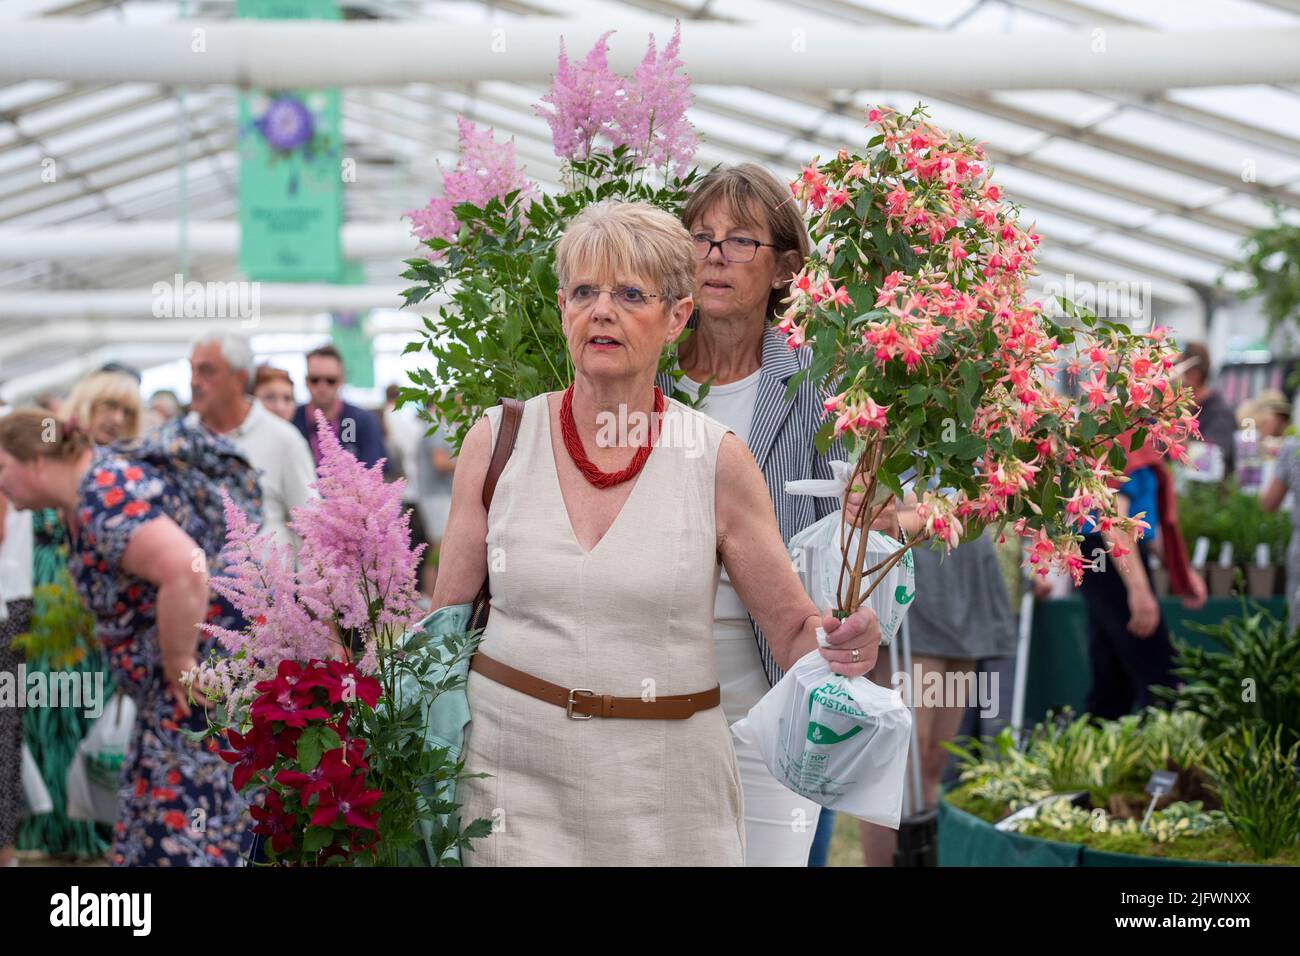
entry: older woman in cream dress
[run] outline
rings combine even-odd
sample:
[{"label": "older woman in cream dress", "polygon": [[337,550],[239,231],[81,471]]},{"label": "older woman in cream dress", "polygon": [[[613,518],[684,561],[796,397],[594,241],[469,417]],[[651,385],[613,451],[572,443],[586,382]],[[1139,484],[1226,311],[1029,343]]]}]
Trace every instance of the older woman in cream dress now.
[{"label": "older woman in cream dress", "polygon": [[463,856],[467,865],[743,865],[744,859],[743,797],[731,738],[720,700],[712,631],[716,592],[722,567],[784,668],[817,647],[817,627],[827,631],[829,646],[820,651],[834,670],[854,677],[868,672],[876,657],[880,630],[869,608],[840,622],[812,605],[791,566],[762,476],[745,444],[718,422],[663,395],[653,384],[662,349],[678,337],[692,311],[696,254],[685,228],[667,213],[644,204],[606,204],[587,209],[572,222],[557,249],[558,302],[576,374],[571,388],[527,400],[515,447],[486,512],[480,497],[501,415],[494,408],[470,430],[459,458],[434,607],[470,601],[488,574],[493,610],[469,676],[470,721],[464,751],[467,772],[489,774],[462,783],[463,819],[490,818],[494,831]]}]

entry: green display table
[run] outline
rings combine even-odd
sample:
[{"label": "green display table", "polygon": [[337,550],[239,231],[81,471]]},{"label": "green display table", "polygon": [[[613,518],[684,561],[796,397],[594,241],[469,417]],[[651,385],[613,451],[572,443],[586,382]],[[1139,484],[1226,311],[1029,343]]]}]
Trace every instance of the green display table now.
[{"label": "green display table", "polygon": [[[1076,713],[1083,713],[1090,680],[1087,617],[1081,597],[1072,596],[1068,598],[1036,602],[1034,607],[1026,688],[1024,717],[1026,725],[1032,725],[1044,719],[1048,711],[1070,706]],[[1211,649],[1219,649],[1208,637],[1190,629],[1189,624],[1215,624],[1227,617],[1240,615],[1242,606],[1239,598],[1211,598],[1198,611],[1187,611],[1178,598],[1161,599],[1162,612],[1174,639]],[[1286,604],[1283,596],[1256,601],[1278,619],[1286,619]]]},{"label": "green display table", "polygon": [[1164,858],[1098,851],[1078,844],[1066,843],[998,830],[991,824],[940,799],[938,817],[938,865],[946,867],[988,866],[1073,867],[1190,867],[1252,865]]}]

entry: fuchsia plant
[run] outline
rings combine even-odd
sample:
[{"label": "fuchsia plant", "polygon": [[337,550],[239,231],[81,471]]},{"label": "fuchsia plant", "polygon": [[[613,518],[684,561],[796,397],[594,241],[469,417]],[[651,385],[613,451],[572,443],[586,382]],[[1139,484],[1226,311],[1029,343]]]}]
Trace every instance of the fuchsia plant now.
[{"label": "fuchsia plant", "polygon": [[[1141,516],[1119,516],[1116,487],[1122,482],[1125,454],[1148,440],[1175,459],[1185,459],[1187,438],[1197,434],[1189,390],[1173,383],[1174,345],[1162,328],[1140,333],[1061,303],[1077,323],[1057,324],[1025,292],[1040,237],[1024,228],[989,176],[981,146],[935,128],[920,107],[905,117],[887,108],[871,109],[866,118],[879,130],[861,154],[842,149],[831,162],[805,167],[790,189],[805,211],[816,250],[795,277],[779,325],[792,348],[809,344],[815,353],[811,375],[834,382],[822,437],[843,436],[856,456],[855,482],[871,503],[857,526],[868,526],[902,488],[898,476],[915,467],[925,530],[951,548],[1004,521],[1032,542],[1027,562],[1044,575],[1051,567],[1067,571],[1078,581],[1087,566],[1079,549],[1080,531],[1115,528],[1141,536]],[[846,543],[840,583],[840,610],[853,611],[875,585],[862,583],[900,558],[907,548],[866,569],[861,546],[852,556]],[[1065,393],[1077,386],[1080,401]]]}]

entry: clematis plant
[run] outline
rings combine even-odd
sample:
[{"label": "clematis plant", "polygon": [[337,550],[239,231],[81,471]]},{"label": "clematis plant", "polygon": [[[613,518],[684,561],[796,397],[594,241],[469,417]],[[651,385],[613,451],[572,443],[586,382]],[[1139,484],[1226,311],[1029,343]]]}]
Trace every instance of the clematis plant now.
[{"label": "clematis plant", "polygon": [[369,468],[343,449],[321,412],[315,418],[322,455],[315,487],[320,496],[294,510],[290,526],[302,539],[296,558],[286,546],[256,536],[257,528],[227,499],[225,569],[210,585],[240,612],[248,625],[239,631],[206,624],[200,626],[217,636],[224,652],[187,675],[192,690],[221,705],[208,733],[226,737],[232,749],[222,751],[237,789],[261,801],[252,807],[253,831],[266,837],[271,859],[298,865],[440,863],[447,852],[489,832],[486,819],[460,829],[456,804],[445,795],[465,774],[445,748],[422,748],[437,696],[464,684],[448,676],[473,650],[478,633],[444,635],[438,641],[421,631],[415,574],[422,549],[409,546],[409,514],[402,511],[403,482],[385,483],[381,463]]},{"label": "clematis plant", "polygon": [[[571,361],[555,303],[554,248],[568,223],[587,206],[610,200],[649,202],[678,215],[698,174],[688,168],[699,140],[685,114],[692,100],[688,78],[680,72],[680,26],[661,52],[651,36],[642,62],[630,77],[614,73],[607,63],[607,33],[575,64],[562,47],[551,87],[535,108],[551,127],[556,155],[562,159],[562,192],[545,195],[515,169],[513,146],[495,142],[462,120],[461,159],[454,173],[444,177],[444,195],[407,214],[424,246],[423,258],[409,259],[403,277],[415,283],[403,293],[407,306],[442,296],[436,321],[426,318],[424,331],[405,351],[426,351],[433,361],[411,373],[413,385],[402,390],[401,401],[432,402],[440,419],[450,423],[456,447],[482,412],[504,396],[522,398],[565,387],[573,380]],[[664,368],[672,365],[671,350],[665,350]]]},{"label": "clematis plant", "polygon": [[[924,529],[950,549],[1006,522],[1031,542],[1026,562],[1041,574],[1063,569],[1078,581],[1090,564],[1080,552],[1081,531],[1118,529],[1139,536],[1146,525],[1139,516],[1120,516],[1116,497],[1127,453],[1149,441],[1176,460],[1185,460],[1187,437],[1197,435],[1190,390],[1174,384],[1174,344],[1162,328],[1144,332],[1098,318],[1062,299],[1065,322],[1058,322],[1026,294],[1040,237],[1020,224],[1017,208],[1004,202],[978,144],[935,128],[920,105],[906,116],[884,107],[870,109],[866,119],[875,132],[860,153],[842,148],[830,162],[807,165],[790,187],[806,216],[815,251],[795,277],[779,325],[791,347],[810,345],[815,361],[789,385],[791,394],[805,375],[834,383],[818,443],[842,437],[856,460],[853,482],[870,502],[855,527],[868,527],[903,490],[900,478],[914,468]],[[846,513],[839,592],[840,611],[852,612],[916,540],[870,567],[865,566],[865,534],[854,536]]]}]

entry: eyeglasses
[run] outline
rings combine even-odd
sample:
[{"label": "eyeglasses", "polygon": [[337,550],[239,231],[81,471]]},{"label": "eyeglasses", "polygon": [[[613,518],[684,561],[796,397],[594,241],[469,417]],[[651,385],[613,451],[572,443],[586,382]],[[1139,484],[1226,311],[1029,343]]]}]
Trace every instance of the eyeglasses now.
[{"label": "eyeglasses", "polygon": [[699,233],[692,236],[698,259],[703,260],[708,259],[714,247],[718,247],[727,261],[735,263],[747,263],[754,259],[758,249],[763,246],[778,248],[775,244],[762,242],[755,239],[744,237],[733,237],[722,240],[714,240],[707,235]]},{"label": "eyeglasses", "polygon": [[317,375],[308,377],[309,385],[317,385],[323,383],[332,386],[339,384],[339,378],[332,376],[326,376]]},{"label": "eyeglasses", "polygon": [[581,283],[568,292],[568,298],[575,304],[581,307],[589,307],[597,302],[601,293],[608,292],[615,303],[630,309],[640,308],[655,299],[664,297],[658,294],[645,292],[635,287],[623,287],[615,289],[605,289]]}]

